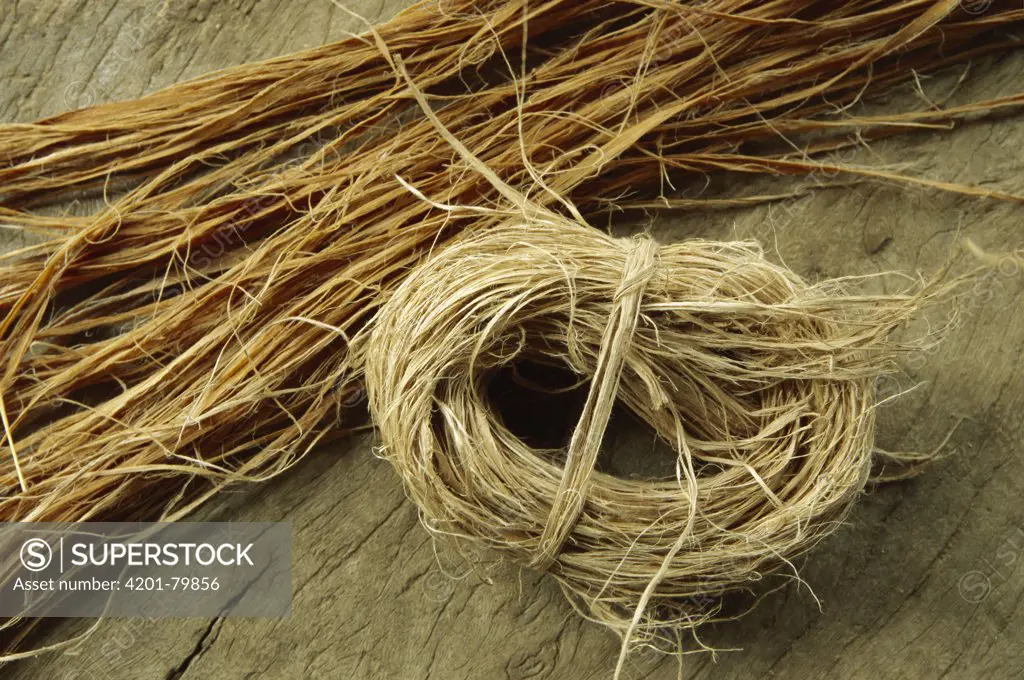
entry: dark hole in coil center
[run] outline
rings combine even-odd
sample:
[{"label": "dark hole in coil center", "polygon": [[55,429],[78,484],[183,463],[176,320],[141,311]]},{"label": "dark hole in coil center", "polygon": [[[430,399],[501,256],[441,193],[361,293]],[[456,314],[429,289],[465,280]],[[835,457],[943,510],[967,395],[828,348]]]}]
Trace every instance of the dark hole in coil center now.
[{"label": "dark hole in coil center", "polygon": [[[497,370],[487,384],[487,397],[496,415],[517,438],[553,463],[564,466],[567,449],[587,398],[590,384],[561,364],[520,359]],[[616,405],[604,437],[596,468],[600,471],[622,478],[643,479],[667,479],[675,476],[675,453],[646,425],[621,405]]]}]

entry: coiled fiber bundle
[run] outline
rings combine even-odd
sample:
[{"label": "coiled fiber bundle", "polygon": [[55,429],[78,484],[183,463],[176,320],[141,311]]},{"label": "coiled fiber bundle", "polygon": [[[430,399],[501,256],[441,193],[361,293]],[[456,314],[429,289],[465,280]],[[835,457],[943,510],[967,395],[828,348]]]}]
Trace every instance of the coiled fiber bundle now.
[{"label": "coiled fiber bundle", "polygon": [[[878,296],[851,295],[839,281],[810,286],[791,271],[767,261],[754,243],[692,240],[660,247],[649,238],[621,239],[551,217],[468,234],[413,271],[380,311],[366,350],[366,385],[385,455],[399,472],[427,527],[438,534],[481,542],[517,560],[550,571],[581,612],[629,637],[649,640],[666,629],[693,628],[718,614],[721,595],[742,588],[811,546],[840,521],[868,480],[872,460],[874,384],[899,349],[888,337],[930,293]],[[586,402],[566,451],[534,450],[509,429],[487,388],[500,372],[525,362],[570,370],[591,385]],[[603,435],[616,400],[642,420],[677,452],[675,480],[631,480],[594,470]]]}]

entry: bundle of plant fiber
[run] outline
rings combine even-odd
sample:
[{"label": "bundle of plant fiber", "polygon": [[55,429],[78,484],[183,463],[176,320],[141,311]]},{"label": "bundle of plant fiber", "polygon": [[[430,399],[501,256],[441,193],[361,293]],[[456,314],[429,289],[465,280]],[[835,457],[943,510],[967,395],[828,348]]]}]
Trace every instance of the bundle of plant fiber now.
[{"label": "bundle of plant fiber", "polygon": [[[6,454],[0,462],[0,519],[24,521],[180,517],[227,483],[265,479],[289,467],[318,442],[360,423],[352,398],[361,391],[367,354],[349,340],[364,336],[378,308],[432,249],[463,231],[490,231],[507,227],[509,199],[528,222],[537,210],[556,210],[581,225],[606,211],[609,201],[626,207],[662,197],[672,206],[672,188],[712,172],[795,174],[834,171],[850,178],[887,180],[1016,201],[1018,197],[861,167],[827,166],[811,156],[906,129],[947,129],[955,119],[1021,105],[1024,96],[876,116],[854,114],[861,99],[929,71],[1020,46],[1005,29],[1024,22],[1024,10],[1016,2],[994,2],[983,16],[963,12],[956,1],[846,2],[596,2],[495,0],[420,4],[380,27],[334,45],[216,74],[136,100],[92,107],[31,124],[0,126],[0,219],[50,236],[47,241],[4,256],[0,282],[1,406]],[[38,207],[82,189],[123,194],[91,217],[47,217]],[[495,180],[528,193],[525,199],[501,194]],[[456,151],[469,148],[486,173]],[[747,195],[724,203],[761,201]]]},{"label": "bundle of plant fiber", "polygon": [[[834,281],[810,286],[785,268],[767,262],[755,244],[692,240],[660,247],[648,238],[617,239],[549,214],[465,234],[411,274],[379,312],[366,352],[366,382],[383,455],[397,468],[429,531],[460,546],[481,544],[520,563],[551,572],[579,612],[624,636],[619,669],[634,642],[674,650],[684,629],[702,646],[695,629],[709,620],[724,619],[723,600],[786,565],[838,525],[867,484],[873,461],[875,383],[893,368],[898,347],[888,336],[916,311],[924,295],[855,296]],[[566,371],[591,387],[568,446],[548,449],[533,447],[511,429],[492,388],[503,373],[529,366]],[[595,469],[604,433],[617,400],[649,426],[676,454],[676,479],[624,479]]]},{"label": "bundle of plant fiber", "polygon": [[[360,380],[361,365],[344,340],[366,324],[379,300],[432,245],[467,226],[490,222],[487,214],[452,214],[446,203],[486,206],[494,189],[458,162],[432,123],[417,116],[408,83],[394,66],[400,58],[412,81],[444,105],[436,115],[496,173],[515,186],[546,186],[532,200],[557,205],[555,191],[572,199],[579,221],[603,209],[603,200],[655,197],[666,183],[704,172],[805,173],[822,170],[807,154],[851,144],[850,129],[864,139],[909,127],[945,126],[956,116],[1020,104],[1020,96],[945,111],[932,109],[882,117],[856,117],[848,111],[867,93],[907,79],[915,69],[936,68],[1018,45],[994,29],[1024,20],[1024,9],[997,2],[981,17],[960,12],[955,2],[748,3],[725,1],[703,3],[444,3],[445,12],[420,4],[373,32],[312,51],[226,71],[133,101],[100,105],[31,124],[0,127],[3,220],[52,234],[50,241],[4,256],[0,280],[4,369],[0,379],[5,433],[0,518],[7,520],[75,520],[181,514],[191,499],[222,483],[265,478],[283,470],[323,437],[335,435]],[[91,217],[46,217],[31,209],[69,190],[128,181],[128,192]],[[765,143],[822,132],[796,152]],[[493,56],[483,64],[466,56],[482,43]],[[884,178],[885,172],[850,167],[835,170]]]}]

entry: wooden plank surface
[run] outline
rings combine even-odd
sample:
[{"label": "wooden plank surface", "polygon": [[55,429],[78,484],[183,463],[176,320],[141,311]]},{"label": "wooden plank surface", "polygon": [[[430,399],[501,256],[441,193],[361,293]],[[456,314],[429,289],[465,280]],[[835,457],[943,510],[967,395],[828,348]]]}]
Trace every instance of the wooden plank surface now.
[{"label": "wooden plank surface", "polygon": [[[1024,310],[1021,277],[996,274],[978,283],[965,304],[963,325],[935,353],[911,359],[898,390],[919,382],[917,390],[881,409],[880,446],[895,450],[930,450],[952,429],[947,458],[917,480],[872,489],[843,528],[797,566],[806,586],[794,582],[768,598],[746,619],[705,631],[704,642],[730,652],[686,657],[681,673],[686,678],[970,679],[1024,677],[1024,443]],[[476,574],[432,543],[389,466],[371,455],[372,434],[317,450],[292,472],[269,484],[240,489],[207,511],[221,520],[291,520],[295,531],[294,614],[283,620],[109,620],[74,654],[53,654],[2,669],[7,678],[507,678],[511,679],[608,678],[618,650],[617,638],[574,615],[552,580],[507,564],[488,564]],[[209,70],[289,52],[343,37],[358,24],[328,2],[173,0],[169,3],[129,0],[4,0],[0,13],[0,121],[26,121],[95,101],[134,97]],[[934,272],[961,234],[994,251],[1022,245],[1024,208],[884,186],[863,186],[852,189],[816,189],[806,198],[752,210],[659,217],[652,226],[659,238],[760,236],[785,263],[811,278],[899,270]],[[952,134],[928,133],[877,144],[854,160],[875,165],[909,163],[912,173],[1024,193],[1024,121],[1013,117],[970,124]],[[1013,55],[974,65],[955,98],[994,96],[1021,87],[1024,58]],[[676,660],[641,652],[629,661],[627,678],[676,678]],[[351,0],[349,5],[371,21],[388,18],[404,3],[391,0]],[[650,446],[643,436],[612,435],[620,456],[643,456]],[[938,100],[956,84],[955,75],[923,80],[923,92]],[[57,640],[85,627],[83,621],[50,625],[45,637]]]}]

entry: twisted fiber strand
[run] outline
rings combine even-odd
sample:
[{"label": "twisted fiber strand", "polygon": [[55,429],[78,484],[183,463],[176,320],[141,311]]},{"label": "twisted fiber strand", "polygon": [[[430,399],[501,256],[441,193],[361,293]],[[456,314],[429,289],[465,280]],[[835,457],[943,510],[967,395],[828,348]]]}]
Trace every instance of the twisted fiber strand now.
[{"label": "twisted fiber strand", "polygon": [[654,273],[656,245],[649,239],[639,239],[628,254],[623,272],[623,279],[614,297],[615,304],[601,342],[601,350],[592,379],[592,387],[569,445],[565,469],[540,541],[538,554],[531,565],[546,570],[551,566],[581,512],[604,434],[611,416],[625,360],[638,320],[641,300],[647,282]]}]

